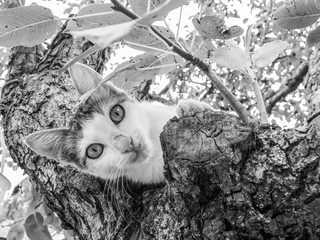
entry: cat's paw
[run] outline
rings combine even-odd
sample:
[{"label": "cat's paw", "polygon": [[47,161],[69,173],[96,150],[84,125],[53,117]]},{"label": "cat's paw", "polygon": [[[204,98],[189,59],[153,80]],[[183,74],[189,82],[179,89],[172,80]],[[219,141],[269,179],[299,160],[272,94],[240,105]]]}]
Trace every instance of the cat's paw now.
[{"label": "cat's paw", "polygon": [[213,109],[209,104],[195,100],[190,99],[188,100],[180,100],[176,108],[176,113],[178,118],[193,116],[196,114],[201,112],[213,110]]}]

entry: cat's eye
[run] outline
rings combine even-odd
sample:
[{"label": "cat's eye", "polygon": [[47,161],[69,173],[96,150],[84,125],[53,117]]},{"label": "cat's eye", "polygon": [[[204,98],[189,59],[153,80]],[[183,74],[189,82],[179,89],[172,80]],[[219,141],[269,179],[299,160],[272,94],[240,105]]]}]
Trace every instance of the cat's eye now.
[{"label": "cat's eye", "polygon": [[91,159],[95,159],[99,158],[102,154],[104,149],[104,145],[99,143],[94,143],[92,144],[91,144],[87,147],[86,152],[86,157],[90,158]]},{"label": "cat's eye", "polygon": [[111,109],[109,114],[110,118],[113,122],[113,123],[117,125],[118,124],[123,120],[125,116],[125,112],[124,108],[120,105],[116,105],[111,108],[113,109]]}]

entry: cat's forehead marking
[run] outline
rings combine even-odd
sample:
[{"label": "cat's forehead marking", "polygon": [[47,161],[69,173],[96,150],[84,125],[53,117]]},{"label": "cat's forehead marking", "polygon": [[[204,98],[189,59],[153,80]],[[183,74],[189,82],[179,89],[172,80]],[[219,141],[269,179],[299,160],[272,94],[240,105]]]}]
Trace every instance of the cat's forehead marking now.
[{"label": "cat's forehead marking", "polygon": [[61,150],[62,154],[63,157],[66,162],[72,163],[76,165],[81,169],[85,169],[86,167],[86,159],[80,156],[81,155],[76,146],[77,146],[79,142],[82,138],[83,137],[81,132],[79,131],[68,131],[68,133],[64,138],[64,143]]},{"label": "cat's forehead marking", "polygon": [[117,88],[109,83],[105,83],[98,88],[94,91],[92,93],[87,99],[78,106],[75,113],[73,118],[70,122],[69,129],[76,129],[81,130],[83,122],[92,119],[94,113],[105,114],[106,107],[115,104],[120,104],[126,101],[135,101],[129,97],[125,92]]}]

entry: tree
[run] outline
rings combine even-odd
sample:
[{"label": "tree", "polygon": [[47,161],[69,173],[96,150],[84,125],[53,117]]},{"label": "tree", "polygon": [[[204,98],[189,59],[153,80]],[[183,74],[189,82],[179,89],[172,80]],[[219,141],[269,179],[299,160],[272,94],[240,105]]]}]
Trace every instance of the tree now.
[{"label": "tree", "polygon": [[[93,44],[82,38],[74,40],[70,34],[60,31],[46,50],[38,46],[13,48],[8,66],[9,73],[4,87],[1,105],[6,143],[12,157],[26,172],[47,206],[56,212],[61,220],[63,228],[74,230],[80,239],[260,239],[320,239],[319,188],[319,112],[317,75],[319,52],[315,51],[309,64],[310,70],[304,82],[309,111],[307,125],[303,127],[284,130],[275,125],[259,125],[247,112],[243,104],[239,107],[237,99],[233,97],[229,90],[219,85],[219,80],[208,64],[188,53],[182,52],[174,44],[171,48],[203,71],[241,117],[225,112],[209,112],[182,119],[172,119],[165,127],[160,137],[165,159],[165,183],[157,186],[137,186],[124,180],[115,185],[107,184],[102,180],[80,173],[71,167],[62,167],[57,163],[36,155],[23,144],[23,137],[37,130],[65,126],[70,118],[76,98],[67,72],[61,72],[61,68],[70,60],[90,48]],[[108,58],[109,50],[100,47],[98,52],[82,60],[99,72],[103,70],[103,65]],[[306,65],[302,65],[285,92],[282,96],[295,89],[308,71]],[[277,12],[275,22],[286,18],[285,24],[300,15],[298,10],[293,13],[295,17],[282,16],[281,8]],[[282,95],[280,90],[271,96],[268,102],[271,106],[280,99],[277,95]],[[250,78],[252,73],[245,71],[247,65],[240,66],[231,64]],[[317,4],[316,2],[302,0],[292,4],[298,9],[299,4]],[[228,50],[216,50],[214,57],[218,59],[217,51],[223,51],[221,56],[228,56]],[[198,32],[205,31],[198,18]],[[219,28],[221,34],[229,33],[230,28],[224,29]],[[301,21],[314,17],[314,13],[308,12],[309,18],[303,17]],[[288,3],[281,7],[290,10],[292,5]],[[148,22],[152,13],[142,21]],[[233,45],[229,45],[229,49],[239,49]],[[224,57],[219,63],[225,66]],[[202,33],[203,40],[207,37],[206,33]],[[134,18],[129,11],[126,16]],[[246,40],[250,39],[248,30]],[[123,12],[128,10],[117,7]],[[139,89],[138,93],[147,94]],[[220,72],[223,77],[227,73]],[[148,97],[154,97],[147,92]],[[320,9],[315,5],[313,9]]]}]

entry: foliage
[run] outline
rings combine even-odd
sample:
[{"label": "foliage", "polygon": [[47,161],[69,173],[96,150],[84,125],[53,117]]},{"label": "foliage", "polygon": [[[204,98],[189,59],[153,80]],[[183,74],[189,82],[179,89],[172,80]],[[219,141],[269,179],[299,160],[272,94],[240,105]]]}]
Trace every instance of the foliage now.
[{"label": "foliage", "polygon": [[[311,50],[304,46],[319,46],[319,28],[288,31],[287,29],[305,28],[313,24],[316,25],[320,15],[320,6],[317,0],[307,0],[287,1],[281,5],[275,4],[267,5],[265,1],[252,1],[247,6],[255,13],[257,20],[251,21],[235,8],[230,8],[232,1],[198,1],[199,12],[191,18],[187,33],[184,38],[180,32],[184,23],[179,19],[176,34],[167,23],[166,18],[173,11],[182,13],[188,3],[186,0],[158,1],[144,1],[130,0],[130,9],[124,8],[108,3],[90,4],[80,8],[76,16],[65,18],[55,17],[50,9],[39,5],[21,6],[15,1],[7,1],[1,6],[0,17],[0,47],[14,47],[19,45],[34,46],[46,42],[50,43],[50,39],[61,26],[62,21],[68,20],[65,31],[76,37],[86,37],[96,45],[67,64],[63,70],[88,54],[111,45],[119,47],[126,46],[143,52],[114,67],[111,81],[122,88],[129,90],[143,86],[150,79],[158,85],[161,80],[158,75],[165,75],[168,80],[166,86],[154,94],[173,102],[182,97],[195,98],[207,101],[217,109],[230,110],[229,104],[223,97],[220,89],[203,71],[199,71],[188,57],[188,54],[210,63],[216,74],[236,100],[241,102],[252,116],[258,119],[259,113],[255,104],[257,99],[260,113],[271,114],[272,118],[277,117],[291,121],[293,113],[297,113],[294,120],[296,125],[303,123],[305,116],[300,100],[304,92],[299,88],[290,96],[284,96],[269,112],[268,105],[273,104],[272,99],[284,84],[295,77],[295,70],[302,63],[308,60]],[[57,231],[61,231],[60,223],[56,215],[49,211],[30,187],[27,199],[31,200],[27,207],[22,207],[26,201],[26,197],[16,195],[3,205],[8,210],[6,216],[15,222],[25,218],[24,227],[29,239],[37,239],[41,235],[43,239],[52,239],[46,225],[54,226]],[[1,48],[0,57],[0,74],[6,73],[4,69],[7,62],[8,52],[7,48]],[[21,224],[14,224],[12,228],[14,233],[21,233]],[[240,25],[229,25],[228,20],[237,18]],[[79,6],[70,4],[67,12]],[[12,213],[14,208],[18,211],[17,217]],[[255,89],[256,99],[251,88],[251,83]],[[264,101],[267,106],[267,110],[264,110]],[[66,238],[72,239],[67,233]]]}]

